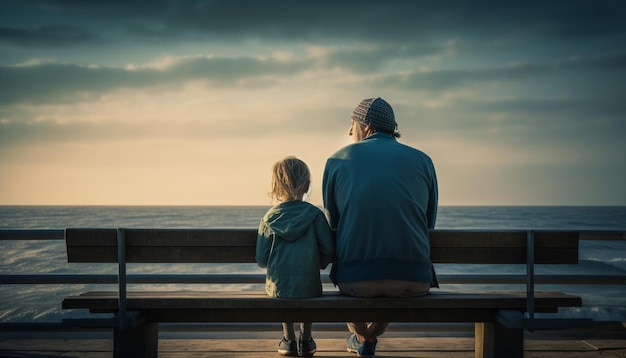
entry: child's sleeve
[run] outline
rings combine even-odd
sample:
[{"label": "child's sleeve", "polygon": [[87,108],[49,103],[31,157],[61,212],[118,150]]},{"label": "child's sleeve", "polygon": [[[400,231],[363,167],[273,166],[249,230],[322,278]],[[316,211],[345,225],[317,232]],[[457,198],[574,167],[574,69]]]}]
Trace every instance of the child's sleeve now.
[{"label": "child's sleeve", "polygon": [[333,236],[329,224],[324,215],[321,211],[317,216],[315,223],[315,229],[317,236],[318,247],[320,255],[320,268],[323,269],[327,267],[332,261],[335,254],[335,244]]},{"label": "child's sleeve", "polygon": [[255,258],[258,265],[263,268],[267,267],[268,260],[271,247],[272,238],[269,234],[268,229],[262,220],[259,226],[257,237],[256,248],[256,254]]}]

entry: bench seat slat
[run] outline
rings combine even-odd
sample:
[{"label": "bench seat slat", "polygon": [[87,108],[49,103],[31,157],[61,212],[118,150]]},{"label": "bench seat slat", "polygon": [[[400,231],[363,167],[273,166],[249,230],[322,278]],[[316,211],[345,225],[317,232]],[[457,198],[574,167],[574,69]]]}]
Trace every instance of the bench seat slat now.
[{"label": "bench seat slat", "polygon": [[[526,293],[514,291],[480,292],[470,292],[466,293],[438,291],[423,297],[411,298],[355,298],[338,294],[334,292],[325,293],[322,297],[306,299],[280,299],[269,297],[264,292],[250,291],[215,291],[209,292],[199,291],[131,292],[127,292],[127,306],[128,310],[147,309],[203,309],[207,308],[224,309],[246,308],[250,309],[303,308],[310,309],[331,307],[341,309],[385,308],[396,309],[428,309],[432,308],[487,309],[513,308],[522,310],[526,309]],[[62,304],[63,309],[88,308],[116,311],[117,307],[117,291],[101,291],[87,293],[77,296],[66,297]],[[557,292],[536,292],[535,299],[536,308],[563,307],[580,307],[582,302],[580,297]]]},{"label": "bench seat slat", "polygon": [[358,309],[340,309],[334,308],[312,309],[292,309],[268,310],[247,309],[229,310],[219,309],[203,310],[187,309],[175,310],[152,310],[147,313],[147,320],[155,322],[167,322],[176,323],[182,320],[188,322],[263,322],[299,321],[322,322],[338,322],[361,321],[365,319],[369,321],[414,322],[432,322],[441,323],[478,322],[493,321],[496,313],[492,310],[482,309],[469,310],[465,309],[430,309],[426,310],[416,309],[410,311],[387,309],[368,309],[366,319],[363,311]]},{"label": "bench seat slat", "polygon": [[[400,322],[478,322],[493,321],[500,309],[526,311],[526,298],[524,292],[509,292],[455,293],[437,292],[424,297],[403,299],[367,298],[354,298],[333,293],[326,293],[323,297],[308,299],[280,299],[272,298],[261,292],[185,292],[129,292],[127,300],[127,308],[132,311],[143,311],[148,321],[160,322],[274,322],[298,320],[324,322],[338,322],[362,320],[364,312],[367,312],[367,320],[374,320]],[[94,313],[115,313],[117,309],[117,292],[90,292],[82,295],[64,298],[62,306],[66,309],[87,308]],[[580,297],[554,292],[538,292],[536,298],[537,312],[557,312],[558,307],[578,307],[582,305]]]}]

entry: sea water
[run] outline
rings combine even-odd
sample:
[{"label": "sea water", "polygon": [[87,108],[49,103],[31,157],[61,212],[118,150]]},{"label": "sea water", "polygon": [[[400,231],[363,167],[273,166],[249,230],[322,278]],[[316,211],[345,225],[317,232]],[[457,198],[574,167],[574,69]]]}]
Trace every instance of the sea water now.
[{"label": "sea water", "polygon": [[[114,228],[255,228],[268,207],[262,206],[0,206],[0,229],[51,229],[58,230],[70,227]],[[538,207],[522,206],[444,206],[439,208],[436,229],[510,229],[605,230],[626,231],[626,206],[609,207],[591,206],[542,206]],[[6,284],[1,286],[0,319],[5,322],[56,322],[63,318],[84,317],[86,312],[61,310],[60,304],[63,297],[89,290],[115,290],[115,285],[73,284],[42,284],[24,285]],[[118,267],[114,264],[68,264],[63,240],[28,240],[24,241],[1,241],[0,274],[115,274]],[[564,309],[558,315],[570,317],[590,317],[602,321],[626,321],[626,285],[537,285],[537,290],[556,290],[582,296],[584,307]],[[536,268],[536,274],[595,275],[626,275],[626,241],[580,241],[580,261],[578,265],[541,265]],[[213,273],[265,273],[262,269],[253,264],[160,264],[135,266],[130,263],[128,273],[208,274]],[[465,265],[435,264],[436,271],[440,274],[474,273],[479,274],[525,274],[525,265]],[[158,285],[134,285],[136,289],[153,288],[161,290],[235,289],[233,285],[185,284],[162,284]],[[524,285],[464,285],[442,284],[440,289],[445,291],[473,289],[508,289],[525,290]],[[237,289],[262,290],[263,284],[236,285]],[[331,284],[324,289],[334,289]]]}]

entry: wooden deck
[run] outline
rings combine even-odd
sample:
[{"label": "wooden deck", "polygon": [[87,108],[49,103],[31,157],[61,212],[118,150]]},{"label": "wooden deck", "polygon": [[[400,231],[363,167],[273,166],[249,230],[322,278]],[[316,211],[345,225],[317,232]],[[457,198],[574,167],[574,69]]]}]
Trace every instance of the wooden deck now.
[{"label": "wooden deck", "polygon": [[[276,338],[268,338],[267,332],[255,338],[251,337],[243,339],[226,336],[219,338],[202,339],[198,338],[163,338],[159,340],[159,357],[167,358],[200,357],[234,358],[278,357],[276,350],[280,332],[275,333]],[[50,357],[103,358],[112,356],[112,340],[105,338],[64,338],[56,337],[42,338],[13,337],[0,340],[0,357],[26,357],[33,358]],[[626,334],[621,333],[608,337],[577,338],[536,336],[532,332],[525,342],[525,357],[557,358],[626,357]],[[382,336],[377,349],[377,357],[435,357],[468,358],[474,356],[474,343],[472,337],[428,337],[414,338],[420,334],[413,334],[412,337]],[[314,357],[356,357],[356,355],[346,352],[345,338],[338,338],[349,334],[342,332],[326,333],[321,331],[321,337],[316,339],[318,350]]]}]

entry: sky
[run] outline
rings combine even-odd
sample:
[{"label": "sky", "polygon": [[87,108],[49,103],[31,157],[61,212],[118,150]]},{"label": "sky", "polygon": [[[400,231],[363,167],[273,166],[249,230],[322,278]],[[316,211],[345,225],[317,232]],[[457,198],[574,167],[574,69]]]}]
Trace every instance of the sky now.
[{"label": "sky", "polygon": [[326,158],[353,140],[348,135],[350,113],[363,98],[382,97],[393,106],[401,137],[398,141],[424,151],[433,159],[439,180],[439,205],[626,205],[626,1],[506,1],[151,1],[0,0],[0,205],[272,205],[268,195],[272,164],[290,154],[306,161],[312,173],[311,202],[321,206],[321,180]]}]

